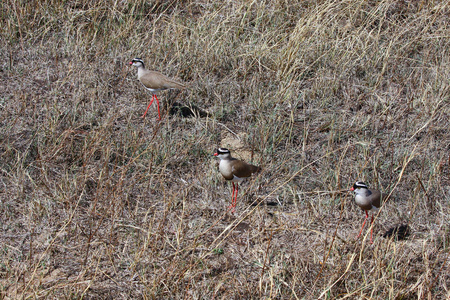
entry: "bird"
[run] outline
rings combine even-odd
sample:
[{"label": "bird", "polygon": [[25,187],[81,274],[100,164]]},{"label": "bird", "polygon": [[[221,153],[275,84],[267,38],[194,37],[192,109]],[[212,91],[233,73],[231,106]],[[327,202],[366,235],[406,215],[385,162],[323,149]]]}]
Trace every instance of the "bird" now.
[{"label": "bird", "polygon": [[[361,209],[365,211],[366,216],[363,223],[360,231],[357,237],[358,239],[361,234],[367,219],[368,219],[368,212],[372,210],[371,225],[373,224],[374,218],[373,214],[375,214],[380,207],[382,196],[381,192],[377,190],[369,189],[367,185],[363,182],[358,181],[351,187],[350,191],[355,191],[355,202]],[[373,231],[373,226],[371,230],[370,242],[373,243],[372,239]]]},{"label": "bird", "polygon": [[139,58],[134,58],[128,63],[138,68],[138,79],[144,86],[148,90],[152,93],[152,99],[142,117],[145,118],[148,110],[154,100],[156,100],[159,118],[158,120],[161,120],[160,110],[159,105],[159,101],[156,95],[156,93],[163,90],[172,89],[181,89],[186,88],[184,84],[177,82],[171,79],[157,71],[151,71],[145,68],[143,60]]},{"label": "bird", "polygon": [[223,148],[218,148],[214,154],[214,155],[220,159],[219,170],[223,177],[227,180],[232,182],[233,189],[232,194],[232,200],[231,205],[227,208],[232,210],[233,213],[235,210],[238,192],[239,187],[239,183],[250,177],[261,170],[261,168],[237,159],[231,156],[230,150]]}]

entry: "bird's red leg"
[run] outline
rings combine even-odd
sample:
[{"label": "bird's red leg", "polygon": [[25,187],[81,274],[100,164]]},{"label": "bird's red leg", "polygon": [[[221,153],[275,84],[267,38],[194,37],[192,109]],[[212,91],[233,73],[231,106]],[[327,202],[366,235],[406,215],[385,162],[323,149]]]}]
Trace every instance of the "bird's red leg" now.
[{"label": "bird's red leg", "polygon": [[365,210],[366,216],[363,223],[360,231],[357,237],[357,239],[359,238],[361,234],[364,227],[366,221],[368,217],[368,212],[366,211]]},{"label": "bird's red leg", "polygon": [[154,96],[156,100],[157,104],[157,106],[159,118],[158,120],[161,120],[160,110],[159,101],[156,95],[156,93]]},{"label": "bird's red leg", "polygon": [[151,101],[148,106],[145,112],[144,113],[141,118],[145,118],[145,117],[147,113],[149,108],[153,102],[155,97],[155,95],[152,95],[152,97]]},{"label": "bird's red leg", "polygon": [[235,186],[234,182],[232,182],[233,189],[232,192],[232,200],[231,205],[227,208],[229,209],[233,208],[233,211],[231,212],[234,212],[234,208],[233,203],[234,199],[233,201],[234,198]]}]

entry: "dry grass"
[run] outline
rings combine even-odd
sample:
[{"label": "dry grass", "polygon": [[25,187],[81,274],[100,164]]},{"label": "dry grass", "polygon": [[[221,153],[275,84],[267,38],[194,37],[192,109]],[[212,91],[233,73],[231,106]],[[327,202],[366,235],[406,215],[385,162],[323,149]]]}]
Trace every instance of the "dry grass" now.
[{"label": "dry grass", "polygon": [[[115,299],[446,299],[450,298],[450,181],[449,86],[450,70],[449,1],[178,1],[40,1],[6,0],[1,3],[0,108],[0,217],[1,231],[0,298]],[[236,214],[225,212],[231,198],[231,188],[221,177],[211,155],[216,147],[229,145],[237,156],[264,167],[261,175],[241,187]],[[163,120],[158,122],[154,107],[143,122],[140,118],[151,96],[136,80],[136,70],[126,64],[132,57],[142,57],[149,67],[189,84],[188,90],[161,93]],[[374,244],[368,244],[368,235],[355,241],[364,214],[354,203],[348,189],[358,179],[391,194],[376,218]],[[173,101],[208,111],[208,116],[187,117],[167,114]],[[409,224],[412,233],[406,241],[382,238],[382,234],[395,224]]]}]

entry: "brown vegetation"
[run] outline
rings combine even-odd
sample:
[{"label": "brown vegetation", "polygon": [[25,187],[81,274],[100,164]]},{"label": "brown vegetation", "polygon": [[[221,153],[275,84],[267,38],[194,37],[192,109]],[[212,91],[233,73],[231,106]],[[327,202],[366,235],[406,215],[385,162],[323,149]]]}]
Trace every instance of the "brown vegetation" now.
[{"label": "brown vegetation", "polygon": [[[155,1],[114,1],[6,0],[1,2],[0,111],[0,298],[117,299],[447,299],[450,295],[450,187],[449,80],[450,76],[449,1]],[[229,147],[236,157],[263,167],[262,173],[241,187],[235,215],[225,211],[231,199],[231,187],[222,179],[212,154],[218,146]],[[159,123],[153,106],[144,121],[140,118],[151,96],[138,82],[135,68],[127,66],[133,57],[142,57],[147,67],[188,84],[187,90],[160,92],[162,119]],[[368,244],[368,227],[363,238],[354,240],[364,217],[348,190],[357,179],[390,195],[374,221],[374,244]],[[404,241],[383,233],[400,224],[409,224],[409,237]],[[184,113],[170,107],[175,101]]]}]

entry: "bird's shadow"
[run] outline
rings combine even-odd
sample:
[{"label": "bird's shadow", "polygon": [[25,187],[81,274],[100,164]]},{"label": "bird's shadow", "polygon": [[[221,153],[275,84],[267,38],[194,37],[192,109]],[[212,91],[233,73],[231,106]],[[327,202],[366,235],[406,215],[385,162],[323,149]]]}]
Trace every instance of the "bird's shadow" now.
[{"label": "bird's shadow", "polygon": [[208,112],[196,106],[191,104],[189,105],[185,105],[179,102],[173,102],[169,110],[169,115],[174,116],[179,116],[183,118],[198,117],[203,118],[208,116]]},{"label": "bird's shadow", "polygon": [[409,226],[406,224],[399,224],[394,226],[385,232],[383,235],[384,238],[393,238],[396,240],[404,240],[409,236],[411,231]]}]

